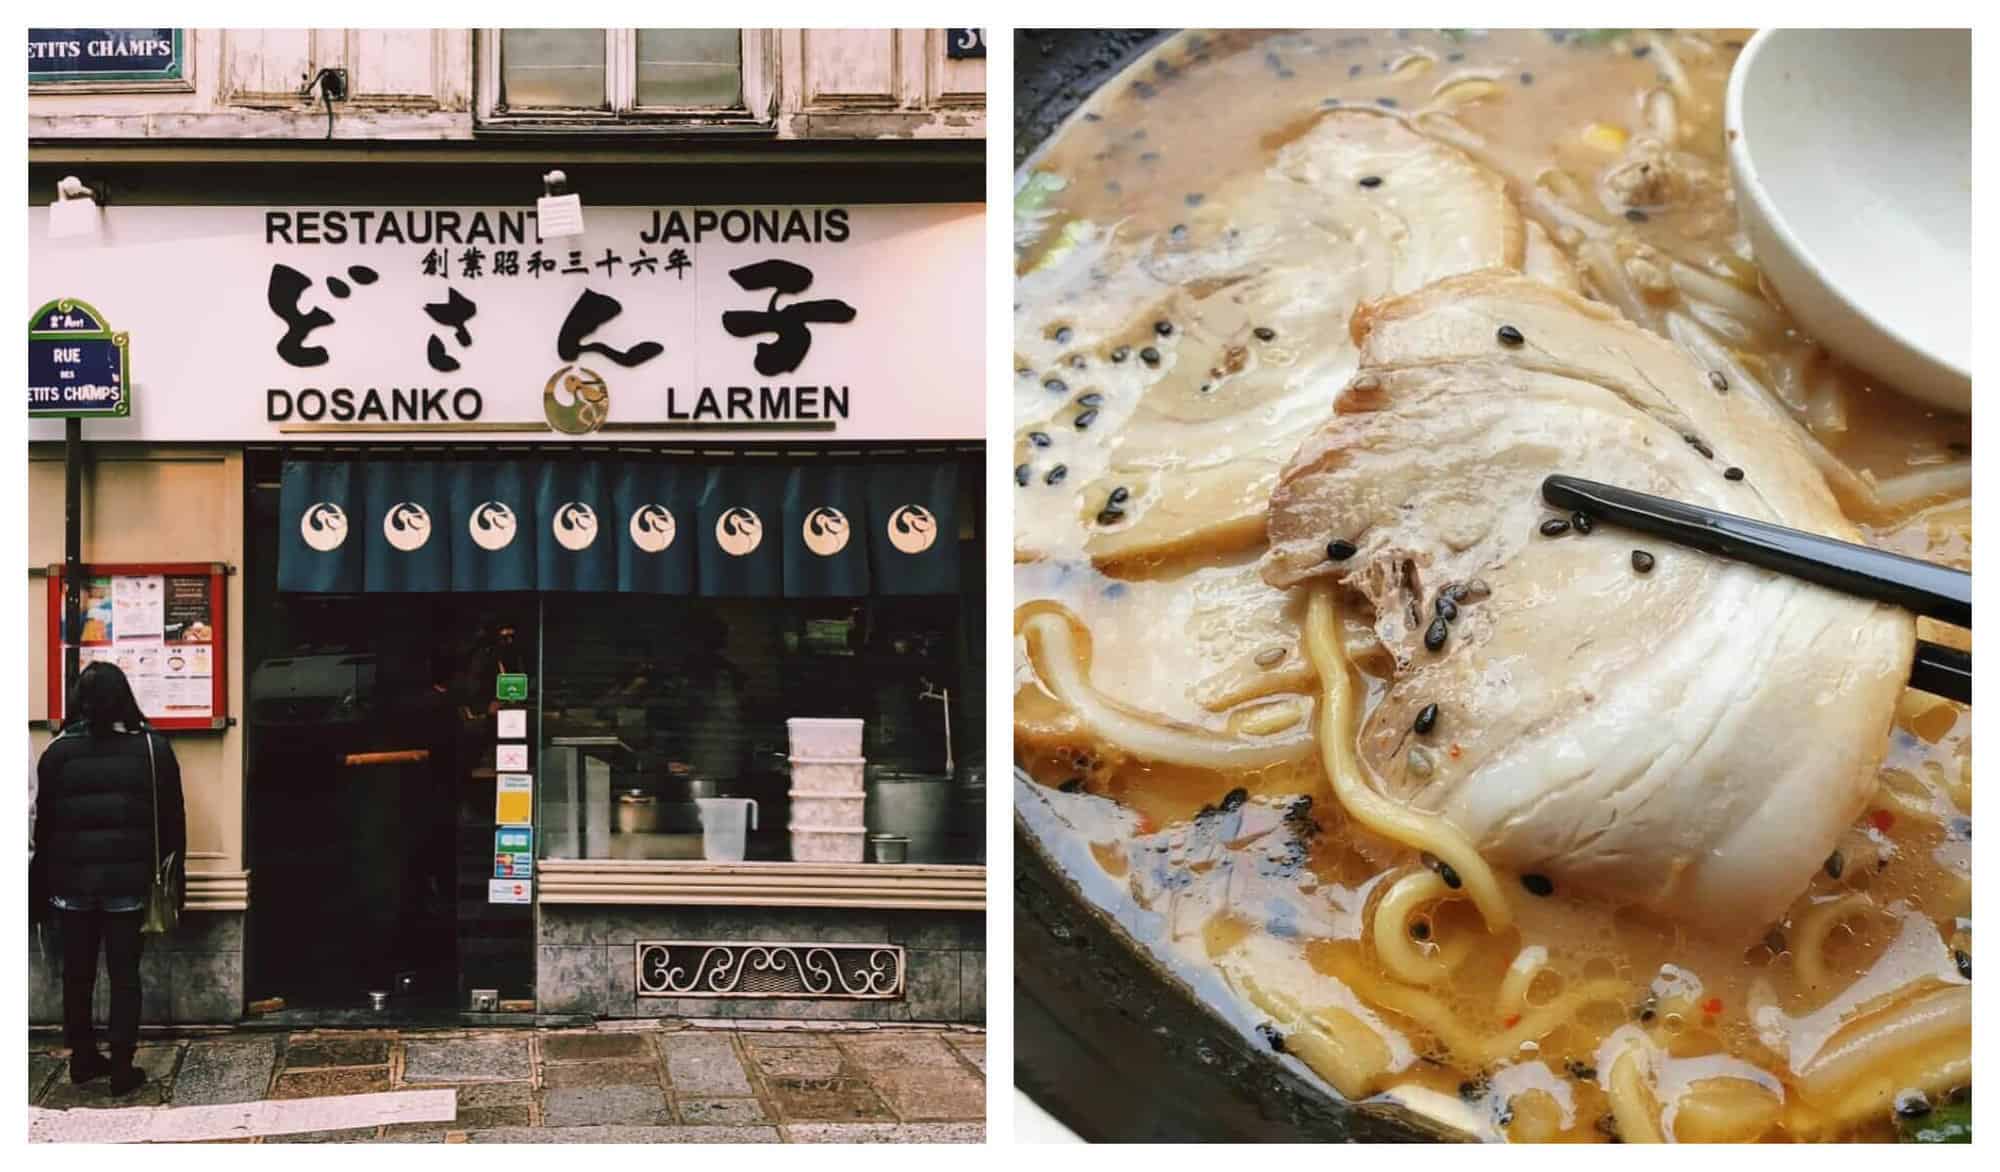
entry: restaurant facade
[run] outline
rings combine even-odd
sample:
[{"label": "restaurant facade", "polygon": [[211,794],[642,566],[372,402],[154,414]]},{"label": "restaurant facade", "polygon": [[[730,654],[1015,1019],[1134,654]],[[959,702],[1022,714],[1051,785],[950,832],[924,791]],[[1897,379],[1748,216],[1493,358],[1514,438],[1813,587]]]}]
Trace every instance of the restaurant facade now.
[{"label": "restaurant facade", "polygon": [[[145,955],[145,1021],[163,1023],[728,1017],[981,1021],[984,1013],[983,65],[976,30],[165,30],[34,30],[30,35],[30,720],[37,752],[60,721],[66,672],[100,658],[120,664],[182,763],[189,813],[189,915]],[[60,1016],[54,950],[30,950],[32,1019]],[[66,503],[79,519],[78,622],[64,629]],[[65,40],[135,59],[65,73]]]}]

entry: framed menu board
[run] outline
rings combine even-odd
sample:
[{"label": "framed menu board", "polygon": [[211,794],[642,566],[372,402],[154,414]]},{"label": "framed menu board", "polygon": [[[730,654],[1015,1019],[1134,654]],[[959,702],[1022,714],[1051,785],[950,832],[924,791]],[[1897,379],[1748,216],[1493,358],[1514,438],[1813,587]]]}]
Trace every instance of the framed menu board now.
[{"label": "framed menu board", "polygon": [[[226,652],[226,567],[217,563],[93,564],[84,567],[80,603],[79,670],[97,661],[113,662],[126,674],[143,714],[160,731],[218,730],[227,727]],[[53,566],[48,575],[48,711],[52,724],[61,725],[65,706],[62,567]]]}]

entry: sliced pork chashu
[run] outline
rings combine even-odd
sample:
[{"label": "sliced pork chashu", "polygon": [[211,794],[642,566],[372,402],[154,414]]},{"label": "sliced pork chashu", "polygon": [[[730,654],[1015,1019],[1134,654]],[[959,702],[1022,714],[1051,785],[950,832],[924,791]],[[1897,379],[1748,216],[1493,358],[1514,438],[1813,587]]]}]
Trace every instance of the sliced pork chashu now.
[{"label": "sliced pork chashu", "polygon": [[[1112,231],[1074,245],[1060,261],[1021,277],[1016,418],[1028,483],[1018,511],[1017,554],[1026,558],[1083,552],[1102,565],[1183,553],[1254,549],[1263,537],[1263,510],[1283,464],[1324,417],[1327,403],[1353,372],[1356,354],[1345,323],[1361,302],[1414,289],[1445,276],[1491,268],[1521,269],[1528,246],[1527,230],[1498,177],[1451,147],[1417,134],[1392,116],[1357,110],[1328,112],[1281,149],[1265,173],[1239,178],[1206,196],[1175,232],[1126,245]],[[1060,493],[1060,506],[1028,494]],[[1138,259],[1117,252],[1123,246],[1146,250]]]},{"label": "sliced pork chashu", "polygon": [[[1364,723],[1358,745],[1372,784],[1413,807],[1445,816],[1495,865],[1553,876],[1561,888],[1624,898],[1727,930],[1753,930],[1781,913],[1867,802],[1912,653],[1914,625],[1908,614],[1613,528],[1545,537],[1540,480],[1558,470],[1850,540],[1859,540],[1793,436],[1663,342],[1598,305],[1530,280],[1487,273],[1450,280],[1359,314],[1360,372],[1287,469],[1271,500],[1265,578],[1279,587],[1329,579],[1365,598],[1396,671],[1385,697]],[[1491,594],[1462,602],[1441,649],[1425,646],[1441,590],[1477,579]],[[1411,732],[1418,710],[1435,702],[1440,712],[1430,735]],[[1329,558],[1334,539],[1357,547],[1344,561]],[[1652,556],[1649,573],[1634,567],[1634,549]]]}]

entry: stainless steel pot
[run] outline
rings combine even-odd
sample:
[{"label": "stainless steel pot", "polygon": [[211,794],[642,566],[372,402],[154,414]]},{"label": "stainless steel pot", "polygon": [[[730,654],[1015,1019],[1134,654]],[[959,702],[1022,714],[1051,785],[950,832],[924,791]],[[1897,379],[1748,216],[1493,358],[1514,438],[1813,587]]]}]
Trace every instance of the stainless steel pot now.
[{"label": "stainless steel pot", "polygon": [[660,832],[662,816],[661,804],[657,797],[637,791],[630,791],[619,796],[616,803],[616,828],[620,834],[648,834]]}]

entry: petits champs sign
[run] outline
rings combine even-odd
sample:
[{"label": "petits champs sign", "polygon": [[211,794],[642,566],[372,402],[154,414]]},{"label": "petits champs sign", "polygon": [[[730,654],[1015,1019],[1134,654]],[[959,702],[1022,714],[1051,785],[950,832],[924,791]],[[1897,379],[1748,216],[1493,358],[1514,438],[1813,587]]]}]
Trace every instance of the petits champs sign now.
[{"label": "petits champs sign", "polygon": [[[586,207],[586,236],[540,240],[531,208],[316,206],[225,208],[110,207],[100,237],[53,239],[31,222],[30,299],[84,298],[145,346],[146,370],[129,417],[103,421],[92,438],[200,441],[259,440],[330,433],[367,440],[442,435],[560,441],[666,438],[698,433],[707,438],[974,439],[983,434],[983,208],[977,205]],[[34,438],[55,438],[60,428],[35,423]]]}]

